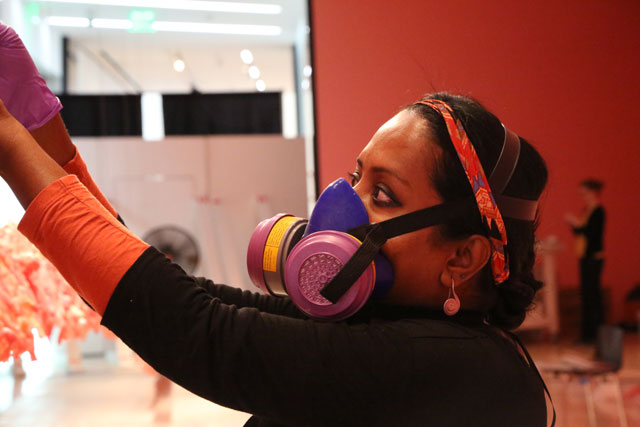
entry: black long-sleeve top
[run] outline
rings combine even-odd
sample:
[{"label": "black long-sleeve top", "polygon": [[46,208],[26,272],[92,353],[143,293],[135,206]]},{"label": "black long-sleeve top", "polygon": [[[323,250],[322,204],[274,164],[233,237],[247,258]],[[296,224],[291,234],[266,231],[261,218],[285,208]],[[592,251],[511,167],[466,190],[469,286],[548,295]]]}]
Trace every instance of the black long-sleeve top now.
[{"label": "black long-sleeve top", "polygon": [[584,246],[584,251],[581,255],[581,257],[591,259],[597,257],[601,257],[604,246],[603,244],[603,240],[605,221],[605,212],[602,206],[598,206],[592,211],[584,224],[576,227],[572,227],[574,234],[581,236],[585,239]]},{"label": "black long-sleeve top", "polygon": [[253,426],[546,426],[545,400],[540,379],[522,357],[511,341],[483,322],[479,314],[461,313],[452,318],[421,308],[394,307],[372,304],[347,321],[328,323],[306,319],[288,299],[261,295],[190,277],[153,248],[149,248],[133,265],[119,283],[110,299],[102,322],[159,372],[196,394],[227,407],[254,414],[247,424]]}]

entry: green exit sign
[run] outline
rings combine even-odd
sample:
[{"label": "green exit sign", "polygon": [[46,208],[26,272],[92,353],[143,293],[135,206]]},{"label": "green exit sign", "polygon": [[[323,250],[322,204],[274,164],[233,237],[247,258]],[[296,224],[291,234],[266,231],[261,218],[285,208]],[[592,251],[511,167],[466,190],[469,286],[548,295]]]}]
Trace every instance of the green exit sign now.
[{"label": "green exit sign", "polygon": [[40,22],[40,12],[38,3],[34,2],[29,2],[31,3],[28,3],[25,10],[25,14],[27,18],[28,21],[35,25],[39,24]]},{"label": "green exit sign", "polygon": [[129,15],[129,20],[131,21],[132,25],[129,31],[133,33],[152,33],[156,31],[152,27],[152,25],[155,20],[155,12],[152,10],[146,10],[132,9]]}]

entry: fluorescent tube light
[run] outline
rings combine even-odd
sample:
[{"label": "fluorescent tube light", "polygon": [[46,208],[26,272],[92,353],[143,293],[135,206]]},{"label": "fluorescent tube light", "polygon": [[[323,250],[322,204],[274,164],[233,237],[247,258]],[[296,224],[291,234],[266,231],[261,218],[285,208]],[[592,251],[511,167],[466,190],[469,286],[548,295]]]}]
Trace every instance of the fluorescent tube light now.
[{"label": "fluorescent tube light", "polygon": [[86,28],[90,27],[90,22],[89,18],[79,17],[49,16],[51,17],[46,18],[46,22],[51,26],[73,27]]},{"label": "fluorescent tube light", "polygon": [[152,24],[151,28],[156,31],[184,32],[203,33],[222,34],[245,35],[255,35],[276,36],[282,34],[282,28],[278,26],[262,25],[221,24],[211,23],[180,22],[162,21],[157,21]]},{"label": "fluorescent tube light", "polygon": [[241,13],[264,14],[278,14],[282,13],[282,6],[275,4],[251,3],[241,3],[218,1],[188,0],[177,1],[175,0],[40,0],[40,3],[50,2],[53,3],[62,3],[113,6],[118,6],[134,8],[153,8],[162,9],[185,10],[217,12]]},{"label": "fluorescent tube light", "polygon": [[[186,22],[157,21],[152,23],[151,29],[155,31],[182,32],[237,35],[253,35],[276,36],[282,34],[282,30],[281,26],[259,25],[225,24]],[[52,26],[73,27],[89,28],[92,24],[95,28],[120,29],[132,29],[132,21],[124,20],[95,18],[91,20],[87,18],[77,17],[51,16],[47,18],[47,23]]]},{"label": "fluorescent tube light", "polygon": [[111,19],[95,18],[91,20],[91,27],[105,29],[121,29],[128,30],[132,28],[133,24],[130,20],[116,19]]}]

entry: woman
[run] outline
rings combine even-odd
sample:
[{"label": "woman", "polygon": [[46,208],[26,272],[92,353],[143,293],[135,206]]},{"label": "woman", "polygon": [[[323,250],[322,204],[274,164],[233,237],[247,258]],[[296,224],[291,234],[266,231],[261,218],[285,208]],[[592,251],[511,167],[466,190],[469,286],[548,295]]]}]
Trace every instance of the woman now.
[{"label": "woman", "polygon": [[[506,134],[498,119],[471,99],[437,93],[401,111],[378,130],[356,161],[351,183],[374,223],[452,201],[470,198],[474,203],[465,215],[456,215],[443,224],[406,233],[389,239],[381,248],[396,272],[392,288],[382,301],[371,302],[348,320],[330,323],[310,320],[287,298],[258,295],[192,277],[134,236],[113,217],[115,213],[91,182],[57,115],[32,136],[1,106],[0,111],[0,172],[27,211],[19,228],[50,258],[81,296],[103,316],[102,321],[156,370],[194,393],[225,406],[254,414],[246,425],[404,425],[546,425],[544,386],[529,357],[524,357],[506,331],[520,325],[540,283],[532,278],[535,203],[546,182],[546,169],[540,156],[528,143],[507,132],[509,142],[521,148],[519,154],[500,162]],[[498,172],[496,196],[515,219],[501,218],[485,182],[477,182],[475,194],[469,182],[483,170]],[[469,138],[451,128],[453,116],[460,120]],[[474,143],[479,162],[469,152],[468,138]]]},{"label": "woman", "polygon": [[604,322],[604,307],[601,284],[601,277],[604,261],[604,249],[603,240],[605,221],[605,211],[601,204],[600,197],[603,186],[601,181],[593,179],[586,179],[580,183],[579,191],[584,203],[584,208],[579,219],[571,214],[566,214],[566,219],[577,238],[577,250],[579,258],[582,313],[581,314],[581,330],[580,341],[584,343],[593,343],[596,338],[598,329]]}]

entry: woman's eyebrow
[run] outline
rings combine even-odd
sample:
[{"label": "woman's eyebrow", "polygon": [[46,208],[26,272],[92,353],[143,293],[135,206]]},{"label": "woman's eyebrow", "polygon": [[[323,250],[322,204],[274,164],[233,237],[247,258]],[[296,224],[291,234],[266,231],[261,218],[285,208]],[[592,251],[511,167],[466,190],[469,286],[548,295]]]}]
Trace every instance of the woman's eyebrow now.
[{"label": "woman's eyebrow", "polygon": [[[396,172],[393,170],[380,166],[372,166],[371,168],[372,172],[378,173],[382,173],[391,175],[398,179],[398,180],[404,184],[409,187],[411,187],[410,182],[402,177]],[[356,161],[359,168],[363,169],[363,163],[360,158],[357,158]]]}]

